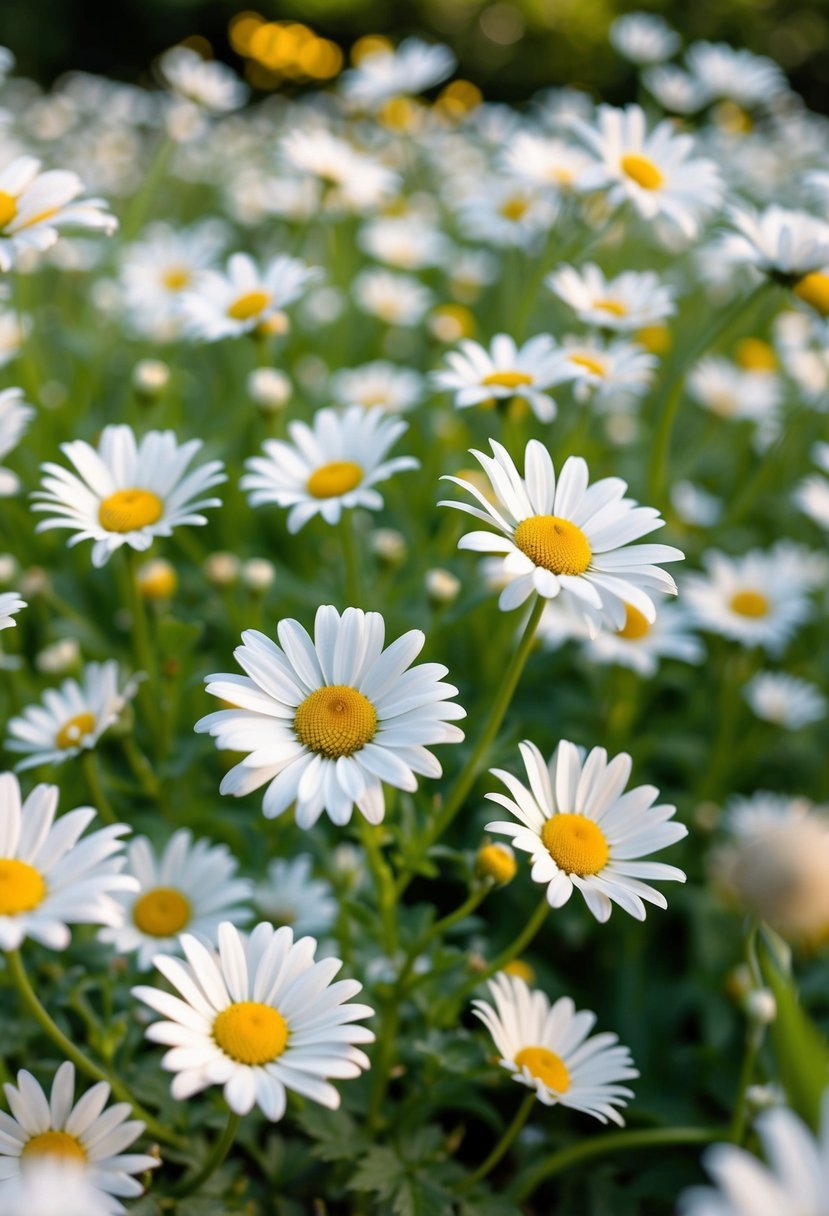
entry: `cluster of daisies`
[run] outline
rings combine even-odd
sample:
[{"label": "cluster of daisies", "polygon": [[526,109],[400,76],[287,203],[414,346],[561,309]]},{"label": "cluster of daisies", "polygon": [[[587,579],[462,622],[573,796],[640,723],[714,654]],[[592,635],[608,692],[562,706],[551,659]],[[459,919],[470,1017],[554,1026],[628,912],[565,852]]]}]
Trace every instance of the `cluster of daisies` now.
[{"label": "cluster of daisies", "polygon": [[[330,90],[259,101],[232,69],[181,45],[160,56],[152,90],[71,73],[43,95],[0,53],[4,150],[0,163],[0,270],[15,272],[15,297],[0,287],[0,363],[13,383],[0,391],[0,492],[4,505],[0,566],[4,741],[10,767],[53,779],[22,789],[14,772],[0,774],[0,938],[5,978],[65,1058],[9,1079],[0,1118],[0,1210],[13,1216],[114,1216],[147,1188],[198,1189],[231,1141],[179,1178],[190,1099],[198,1109],[279,1122],[292,1104],[340,1108],[384,1136],[405,1086],[429,1088],[419,1071],[447,1005],[417,986],[446,982],[428,952],[441,927],[464,932],[452,1035],[470,1006],[493,1040],[476,1045],[540,1102],[620,1125],[638,1073],[631,1051],[565,994],[551,999],[526,960],[495,949],[503,926],[469,917],[513,877],[543,888],[538,914],[608,921],[615,907],[638,923],[686,873],[661,855],[688,835],[717,833],[705,863],[715,898],[814,954],[829,940],[829,796],[809,757],[827,710],[827,672],[819,651],[829,586],[829,356],[829,174],[821,167],[828,123],[805,109],[774,62],[722,44],[683,45],[661,17],[630,13],[612,25],[611,46],[638,73],[644,105],[605,106],[566,86],[546,90],[522,113],[483,101],[446,47],[368,38]],[[817,1211],[827,1173],[826,1146],[782,1105],[757,1121],[770,1169],[738,1146],[714,1148],[707,1161],[719,1190],[694,1190],[682,1201],[689,1216]],[[27,962],[70,949],[70,959],[103,958],[100,982],[128,1013],[131,1070],[171,1072],[170,1126],[142,1107],[115,1065],[93,1063],[55,1024],[48,981],[31,988]],[[631,784],[654,755],[637,735],[682,734],[684,704],[702,687],[705,713],[688,720],[691,751],[670,753],[682,814],[651,784]],[[412,931],[410,882],[444,875],[468,885],[460,910]],[[568,741],[556,696],[576,684],[595,700],[566,732],[606,746]],[[792,757],[803,760],[803,789],[759,791]],[[520,697],[523,667],[544,684],[543,703]],[[457,1193],[468,1194],[504,1155],[498,1147]],[[486,822],[475,793],[507,816]],[[434,748],[452,743],[447,781]],[[751,977],[754,1016],[769,996]],[[636,717],[650,694],[660,722]],[[79,1070],[95,1082],[76,1100]]]}]

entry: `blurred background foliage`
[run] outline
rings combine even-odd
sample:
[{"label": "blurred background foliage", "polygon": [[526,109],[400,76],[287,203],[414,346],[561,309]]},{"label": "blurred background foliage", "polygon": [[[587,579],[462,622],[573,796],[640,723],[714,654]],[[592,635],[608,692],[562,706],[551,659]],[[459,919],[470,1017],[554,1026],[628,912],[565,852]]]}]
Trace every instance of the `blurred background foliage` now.
[{"label": "blurred background foliage", "polygon": [[[687,39],[723,40],[775,58],[812,109],[829,112],[829,0],[673,0],[667,3],[625,3],[618,0],[281,0],[259,0],[255,13],[269,22],[300,22],[347,52],[355,41],[370,33],[387,34],[396,41],[412,32],[448,43],[459,56],[460,74],[479,86],[489,100],[519,100],[548,85],[575,84],[616,103],[633,95],[633,70],[612,51],[607,42],[608,25],[617,14],[641,7],[663,14]],[[15,50],[21,71],[47,85],[66,70],[81,69],[135,82],[148,82],[153,58],[171,44],[197,38],[197,46],[241,68],[244,61],[239,54],[239,21],[248,7],[225,0],[37,0],[1,0],[0,5],[0,41]],[[296,87],[297,72],[274,79],[248,60],[251,83],[261,87]],[[330,47],[311,64],[310,82],[318,83],[336,73],[337,55]]]}]

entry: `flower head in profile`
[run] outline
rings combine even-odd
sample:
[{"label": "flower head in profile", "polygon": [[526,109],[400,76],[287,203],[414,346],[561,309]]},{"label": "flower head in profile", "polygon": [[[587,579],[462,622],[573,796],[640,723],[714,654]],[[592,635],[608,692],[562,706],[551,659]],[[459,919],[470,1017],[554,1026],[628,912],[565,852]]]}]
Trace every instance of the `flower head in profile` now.
[{"label": "flower head in profile", "polygon": [[207,691],[234,706],[202,717],[194,729],[214,735],[218,747],[248,753],[222,780],[221,792],[242,796],[267,784],[262,807],[267,818],[279,816],[295,801],[298,826],[312,827],[324,810],[335,824],[349,823],[354,803],[370,823],[380,823],[384,814],[383,782],[410,792],[417,787],[416,775],[439,777],[443,769],[427,747],[464,739],[453,720],[465,717],[465,711],[450,699],[458,689],[442,681],[448,670],[435,662],[410,667],[426,641],[419,629],[407,632],[384,649],[385,625],[382,615],[348,607],[341,616],[332,605],[318,608],[313,641],[297,620],[281,620],[277,630],[280,646],[258,631],[247,630],[234,654],[247,675],[219,674],[207,677]]},{"label": "flower head in profile", "polygon": [[744,48],[735,48],[727,44],[698,41],[687,50],[686,63],[690,74],[708,102],[728,100],[748,110],[768,105],[789,89],[786,78],[779,65],[768,57],[756,55]]},{"label": "flower head in profile", "polygon": [[488,793],[487,798],[508,810],[515,820],[488,823],[485,830],[508,836],[515,848],[531,854],[533,880],[547,886],[547,901],[555,909],[569,901],[575,887],[582,894],[591,913],[601,922],[608,920],[614,902],[638,920],[645,920],[645,901],[665,909],[666,898],[645,880],[685,881],[685,874],[674,866],[643,859],[687,836],[687,827],[673,820],[676,807],[653,803],[659,791],[651,785],[625,790],[631,771],[631,757],[624,752],[609,761],[605,750],[596,746],[584,759],[576,746],[562,739],[547,765],[537,747],[528,740],[519,745],[529,783],[528,787],[504,770],[492,770],[510,794]]},{"label": "flower head in profile", "polygon": [[11,773],[0,774],[0,950],[16,950],[28,936],[50,949],[65,950],[71,939],[69,924],[119,925],[123,912],[114,895],[119,892],[136,890],[137,882],[121,872],[124,866],[121,837],[130,829],[121,823],[95,831],[81,840],[82,834],[95,817],[95,811],[87,806],[65,813],[55,822],[58,800],[58,787],[39,784],[22,803],[18,779]]},{"label": "flower head in profile", "polygon": [[158,60],[158,68],[164,81],[176,95],[210,113],[221,114],[239,109],[247,99],[249,89],[229,66],[219,61],[205,59],[193,49],[185,46],[175,46],[164,52]]},{"label": "flower head in profile", "polygon": [[[16,447],[34,415],[34,410],[23,398],[23,389],[13,387],[0,391],[0,460],[2,460]],[[0,467],[0,497],[7,497],[17,493],[20,485],[19,480],[15,474],[4,467]]]},{"label": "flower head in profile", "polygon": [[[135,1176],[160,1165],[158,1157],[125,1152],[144,1131],[144,1123],[130,1119],[131,1108],[128,1102],[107,1106],[111,1088],[105,1081],[95,1084],[75,1102],[75,1067],[67,1061],[55,1073],[49,1098],[30,1072],[23,1070],[17,1074],[16,1085],[7,1082],[3,1088],[12,1115],[0,1112],[0,1209],[6,1214],[13,1210],[6,1205],[12,1195],[27,1193],[27,1182],[34,1199],[39,1191],[36,1181],[25,1177],[50,1165],[68,1168],[69,1198],[76,1184],[86,1184],[91,1205],[88,1211],[106,1216],[117,1216],[128,1211],[119,1199],[140,1196],[145,1189]],[[83,1209],[66,1206],[66,1198],[52,1212],[68,1212],[68,1216],[84,1216]]]},{"label": "flower head in profile", "polygon": [[499,1065],[510,1072],[514,1080],[532,1090],[545,1106],[559,1105],[590,1115],[603,1123],[625,1124],[618,1109],[635,1095],[623,1083],[639,1076],[627,1047],[621,1046],[615,1033],[601,1033],[587,1038],[596,1021],[595,1013],[585,1010],[577,1012],[573,1000],[564,996],[552,1004],[542,991],[530,989],[522,978],[502,972],[488,983],[493,1005],[479,999],[472,1001],[474,1013],[486,1026],[500,1055]]},{"label": "flower head in profile", "polygon": [[300,173],[316,180],[324,189],[324,204],[327,209],[361,213],[376,208],[397,193],[400,183],[398,174],[371,156],[359,150],[347,140],[335,135],[327,127],[321,126],[295,127],[281,140],[281,150],[289,166]]},{"label": "flower head in profile", "polygon": [[13,618],[21,609],[27,606],[27,602],[20,597],[18,593],[14,592],[4,592],[0,594],[0,631],[16,626],[16,622]]},{"label": "flower head in profile", "polygon": [[596,264],[590,263],[578,268],[563,264],[546,279],[546,285],[566,304],[570,307],[581,322],[600,329],[629,333],[647,327],[661,324],[676,311],[672,290],[661,283],[658,275],[650,271],[642,272],[628,271],[609,279]]},{"label": "flower head in profile", "polygon": [[446,79],[456,67],[456,57],[448,47],[440,44],[431,45],[416,37],[408,37],[396,48],[381,46],[361,56],[357,67],[345,73],[341,81],[344,95],[353,105],[374,111],[392,98],[404,95],[416,95]]},{"label": "flower head in profile", "polygon": [[[650,622],[634,607],[627,605],[624,625],[618,629],[601,629],[595,637],[584,640],[585,649],[590,658],[599,662],[627,667],[646,678],[654,677],[662,660],[672,659],[691,664],[701,664],[705,655],[705,649],[696,634],[687,612],[680,606],[668,600],[659,604],[655,622]],[[538,630],[543,638],[544,621],[543,616]]]},{"label": "flower head in profile", "polygon": [[148,549],[156,537],[169,537],[177,526],[207,524],[201,510],[222,505],[220,499],[202,496],[210,489],[226,480],[221,461],[210,461],[187,474],[187,468],[202,445],[200,440],[191,440],[179,445],[172,431],[149,431],[139,439],[127,425],[111,425],[103,429],[97,449],[80,439],[60,445],[76,472],[53,463],[43,464],[43,489],[35,494],[34,510],[51,514],[36,527],[38,532],[55,528],[72,530],[70,547],[84,540],[93,540],[92,565],[100,568],[124,544],[139,552]]},{"label": "flower head in profile", "polygon": [[268,333],[273,325],[279,326],[281,312],[304,295],[308,287],[319,279],[321,271],[296,258],[281,254],[261,267],[247,254],[237,253],[230,256],[225,271],[204,269],[196,275],[192,288],[182,293],[180,305],[185,332],[194,338],[211,342],[252,332]]},{"label": "flower head in profile", "polygon": [[400,471],[419,468],[419,462],[411,455],[385,459],[389,450],[409,427],[407,423],[388,416],[380,406],[367,411],[362,405],[354,405],[342,412],[327,407],[316,413],[310,426],[297,420],[288,424],[291,441],[267,440],[263,446],[265,455],[248,459],[240,487],[248,493],[251,506],[273,503],[288,510],[288,531],[297,532],[318,513],[327,524],[337,524],[343,511],[360,507],[372,510],[381,510],[384,501],[375,486]]},{"label": "flower head in profile", "polygon": [[328,882],[313,876],[313,858],[308,854],[299,854],[288,860],[279,858],[269,863],[265,880],[256,888],[256,904],[263,917],[275,926],[289,925],[297,936],[310,934],[318,938],[330,931],[337,917],[338,903]]},{"label": "flower head in profile", "polygon": [[609,33],[610,43],[617,52],[633,63],[640,66],[659,63],[672,57],[681,45],[680,37],[660,15],[648,12],[634,11],[618,17],[612,22]]},{"label": "flower head in profile", "polygon": [[41,162],[29,156],[20,156],[0,171],[0,271],[7,272],[13,267],[20,254],[31,250],[44,251],[56,244],[64,229],[101,231],[110,236],[117,229],[117,220],[107,210],[106,201],[97,198],[81,199],[84,188],[76,173],[60,170],[41,172]]},{"label": "flower head in profile", "polygon": [[333,397],[339,404],[347,406],[358,404],[367,410],[378,407],[389,413],[399,413],[407,411],[419,404],[424,395],[424,379],[417,371],[383,360],[378,360],[358,367],[340,369],[331,377],[330,388]]},{"label": "flower head in profile", "polygon": [[766,276],[790,287],[794,295],[824,317],[829,315],[829,223],[806,212],[772,205],[760,211],[744,206],[730,208],[729,215],[733,231],[723,237],[720,247],[723,258],[737,265],[746,265]]},{"label": "flower head in profile", "polygon": [[181,939],[187,962],[161,955],[155,958],[156,967],[180,995],[143,985],[134,989],[134,996],[167,1020],[153,1023],[146,1032],[149,1039],[167,1046],[162,1066],[175,1074],[170,1091],[178,1102],[213,1085],[222,1085],[226,1103],[236,1114],[245,1115],[257,1105],[269,1121],[282,1119],[289,1090],[331,1109],[339,1108],[340,1094],[327,1078],[352,1079],[369,1067],[369,1059],[357,1045],[373,1042],[374,1033],[357,1022],[375,1013],[369,1006],[350,1002],[362,988],[356,980],[332,981],[343,964],[334,957],[315,962],[316,941],[308,936],[295,941],[292,930],[262,922],[247,936],[227,922],[219,927],[217,953],[189,934]]},{"label": "flower head in profile", "polygon": [[557,384],[575,377],[576,373],[570,366],[564,354],[549,335],[537,335],[519,348],[511,337],[505,334],[497,334],[488,349],[469,339],[460,343],[459,350],[446,355],[447,368],[434,372],[433,381],[437,389],[454,392],[456,408],[465,408],[494,400],[508,400],[517,397],[526,401],[541,421],[551,421],[555,416],[557,406],[547,390]]},{"label": "flower head in profile", "polygon": [[816,685],[785,672],[758,672],[744,687],[744,695],[756,717],[788,730],[797,730],[825,719],[827,710],[827,700]]},{"label": "flower head in profile", "polygon": [[656,564],[683,559],[682,551],[666,545],[630,543],[664,525],[657,510],[639,506],[625,495],[627,484],[619,478],[606,478],[590,485],[586,462],[578,457],[567,458],[557,480],[551,457],[540,441],[532,440],[526,446],[524,478],[502,445],[491,439],[492,457],[473,451],[491,483],[497,506],[471,482],[457,477],[445,477],[471,494],[479,506],[452,501],[439,504],[456,508],[494,527],[499,531],[474,531],[462,537],[457,547],[483,553],[503,555],[503,571],[510,578],[500,594],[499,605],[504,612],[522,605],[534,592],[549,600],[564,594],[584,616],[593,632],[603,614],[616,629],[625,625],[627,605],[632,605],[651,623],[657,614],[650,592],[676,593],[675,581]]}]

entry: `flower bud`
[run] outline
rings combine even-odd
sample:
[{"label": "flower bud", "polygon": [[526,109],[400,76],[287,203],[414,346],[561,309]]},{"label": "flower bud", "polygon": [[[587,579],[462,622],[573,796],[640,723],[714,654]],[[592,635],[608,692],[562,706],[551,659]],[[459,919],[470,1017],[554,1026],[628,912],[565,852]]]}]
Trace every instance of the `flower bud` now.
[{"label": "flower bud", "polygon": [[246,384],[248,394],[261,413],[267,416],[279,413],[290,399],[292,391],[291,381],[285,373],[273,368],[263,367],[256,369],[249,374]]},{"label": "flower bud", "polygon": [[241,567],[239,560],[233,553],[218,551],[209,555],[205,560],[203,568],[206,578],[213,586],[221,588],[232,586],[239,580]]},{"label": "flower bud", "polygon": [[489,878],[493,880],[499,885],[504,885],[508,883],[514,878],[517,871],[517,865],[514,852],[509,846],[503,844],[491,843],[482,846],[476,854],[475,865],[476,874],[481,878]]},{"label": "flower bud", "polygon": [[142,597],[147,600],[167,600],[175,593],[178,583],[176,571],[168,561],[159,558],[148,561],[140,566],[136,575],[136,581]]},{"label": "flower bud", "polygon": [[155,402],[164,392],[168,386],[170,377],[170,370],[167,364],[161,360],[151,359],[140,360],[133,368],[132,377],[132,386],[138,397],[147,403]]},{"label": "flower bud", "polygon": [[461,589],[461,581],[455,574],[448,570],[441,568],[432,568],[426,572],[425,583],[428,596],[436,605],[450,605],[457,597]]},{"label": "flower bud", "polygon": [[242,565],[241,575],[243,584],[254,593],[262,594],[273,584],[276,573],[274,565],[266,559],[258,558],[251,558]]}]

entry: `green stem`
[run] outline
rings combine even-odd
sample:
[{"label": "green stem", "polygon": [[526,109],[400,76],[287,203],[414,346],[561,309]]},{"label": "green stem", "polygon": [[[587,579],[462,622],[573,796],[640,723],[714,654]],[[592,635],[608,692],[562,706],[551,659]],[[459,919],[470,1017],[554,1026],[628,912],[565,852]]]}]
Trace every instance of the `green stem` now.
[{"label": "green stem", "polygon": [[748,1117],[748,1109],[747,1092],[753,1080],[758,1053],[762,1042],[764,1028],[753,1023],[747,1027],[745,1046],[729,1137],[736,1145],[741,1145],[744,1141]]},{"label": "green stem", "polygon": [[395,913],[396,903],[395,885],[391,870],[383,856],[378,834],[380,830],[379,825],[372,825],[360,814],[360,836],[375,883],[382,924],[384,949],[389,956],[394,953],[397,947],[397,929]]},{"label": "green stem", "polygon": [[431,928],[419,944],[415,953],[420,954],[431,941],[447,932],[451,928],[471,914],[479,905],[489,893],[493,884],[490,882],[485,885],[475,887],[464,901],[453,911],[434,923]]},{"label": "green stem", "polygon": [[525,1124],[536,1100],[535,1090],[531,1089],[524,1098],[514,1118],[500,1139],[481,1165],[462,1182],[460,1189],[463,1191],[468,1189],[488,1175],[507,1153]]},{"label": "green stem", "polygon": [[353,526],[353,511],[343,510],[339,526],[344,563],[344,592],[347,606],[359,607],[362,601],[359,562],[357,549]]},{"label": "green stem", "polygon": [[23,1003],[39,1027],[61,1050],[65,1056],[82,1072],[94,1080],[106,1082],[117,1099],[129,1104],[138,1118],[145,1123],[147,1132],[159,1141],[181,1148],[187,1148],[187,1142],[157,1120],[137,1102],[127,1087],[118,1079],[113,1077],[88,1057],[61,1031],[39,1000],[31,984],[19,950],[13,950],[5,953],[9,973]]},{"label": "green stem", "polygon": [[110,801],[104,790],[97,762],[97,757],[94,749],[89,748],[81,751],[81,760],[92,801],[96,808],[102,820],[109,825],[114,825],[120,821],[113,811]]},{"label": "green stem", "polygon": [[201,1170],[191,1179],[185,1179],[172,1190],[172,1194],[177,1198],[189,1196],[199,1191],[208,1180],[224,1163],[233,1144],[240,1122],[240,1116],[229,1109],[227,1123],[221,1135],[214,1144]]},{"label": "green stem", "polygon": [[132,632],[135,660],[139,670],[143,671],[151,682],[155,681],[156,667],[150,639],[148,620],[137,577],[137,559],[134,551],[127,545],[124,549],[127,569],[129,602],[129,608],[132,624]]},{"label": "green stem", "polygon": [[705,1145],[725,1138],[722,1131],[691,1127],[677,1127],[614,1132],[580,1141],[553,1154],[534,1167],[510,1189],[509,1196],[515,1203],[520,1203],[532,1195],[539,1186],[547,1180],[581,1163],[618,1152],[626,1152],[633,1149],[668,1146]]},{"label": "green stem", "polygon": [[133,197],[121,224],[120,239],[125,243],[133,239],[143,224],[148,208],[164,177],[169,159],[175,146],[175,141],[168,136],[159,140],[141,186]]}]

